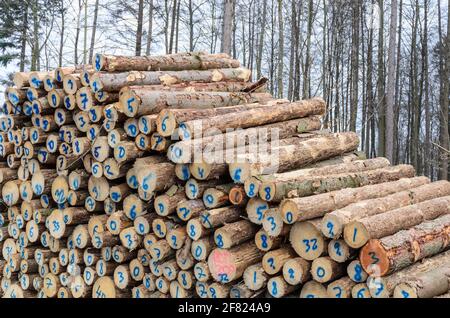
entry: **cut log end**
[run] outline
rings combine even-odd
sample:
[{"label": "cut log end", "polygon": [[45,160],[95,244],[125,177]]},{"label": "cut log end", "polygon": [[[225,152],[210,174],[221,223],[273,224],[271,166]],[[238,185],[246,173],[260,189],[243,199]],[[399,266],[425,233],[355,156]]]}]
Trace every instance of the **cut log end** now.
[{"label": "cut log end", "polygon": [[291,200],[284,200],[280,205],[280,206],[279,210],[284,223],[289,224],[294,224],[297,220],[300,213],[300,212],[296,203]]},{"label": "cut log end", "polygon": [[360,254],[360,261],[363,268],[369,275],[383,276],[387,274],[390,270],[390,265],[389,256],[386,251],[383,247],[379,240],[371,240],[361,249]]},{"label": "cut log end", "polygon": [[292,246],[298,255],[307,260],[313,260],[319,257],[327,250],[327,246],[324,238],[322,234],[315,226],[308,222],[302,222],[294,224],[291,230],[290,235],[290,241]]},{"label": "cut log end", "polygon": [[354,221],[346,225],[345,225],[344,229],[343,234],[345,241],[350,247],[355,248],[355,249],[360,248],[366,244],[369,240],[370,239],[370,235],[366,228],[362,222]]},{"label": "cut log end", "polygon": [[247,196],[246,198],[245,190],[241,187],[234,187],[230,190],[229,195],[229,200],[233,205],[240,206],[244,205],[247,201]]},{"label": "cut log end", "polygon": [[407,283],[401,283],[395,287],[393,295],[394,298],[419,298],[417,292],[416,288],[414,288]]}]

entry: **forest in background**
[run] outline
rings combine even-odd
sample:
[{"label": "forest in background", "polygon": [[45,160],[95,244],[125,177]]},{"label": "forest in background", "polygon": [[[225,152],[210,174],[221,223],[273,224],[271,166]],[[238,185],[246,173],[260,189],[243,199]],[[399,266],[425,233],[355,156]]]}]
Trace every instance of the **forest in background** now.
[{"label": "forest in background", "polygon": [[323,126],[337,132],[354,130],[361,136],[361,148],[369,157],[386,156],[393,163],[412,163],[419,173],[435,178],[449,179],[449,108],[450,48],[449,1],[437,0],[176,0],[0,0],[0,77],[3,85],[9,85],[13,71],[50,70],[58,66],[90,63],[94,53],[133,55],[152,55],[191,51],[226,52],[253,71],[253,80],[265,75],[270,81],[269,90],[276,97],[295,100],[322,95],[329,105]]}]

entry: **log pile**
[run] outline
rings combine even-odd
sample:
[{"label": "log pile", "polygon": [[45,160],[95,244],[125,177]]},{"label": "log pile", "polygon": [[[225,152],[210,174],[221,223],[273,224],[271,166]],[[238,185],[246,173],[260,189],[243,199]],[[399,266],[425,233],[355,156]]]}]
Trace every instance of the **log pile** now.
[{"label": "log pile", "polygon": [[446,181],[432,182],[426,177],[415,177],[414,168],[408,165],[392,166],[386,158],[366,159],[358,150],[358,136],[351,132],[333,133],[321,128],[321,117],[326,111],[325,102],[319,98],[293,102],[275,99],[266,92],[264,78],[252,84],[250,72],[226,54],[183,53],[163,56],[129,57],[97,54],[92,66],[63,67],[50,72],[16,73],[13,86],[7,88],[0,118],[0,176],[2,207],[0,216],[1,276],[0,294],[6,298],[34,297],[45,298],[207,298],[300,297],[305,298],[446,297],[450,290],[450,184]]}]

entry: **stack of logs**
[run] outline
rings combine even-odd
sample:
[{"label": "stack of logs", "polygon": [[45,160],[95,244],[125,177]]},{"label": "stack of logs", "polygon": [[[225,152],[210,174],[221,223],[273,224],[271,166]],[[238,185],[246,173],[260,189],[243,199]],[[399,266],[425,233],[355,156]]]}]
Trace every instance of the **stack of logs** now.
[{"label": "stack of logs", "polygon": [[1,272],[2,297],[147,298],[306,297],[366,298],[371,297],[450,297],[450,189],[450,183],[443,181],[431,183],[427,177],[415,177],[414,168],[408,165],[391,166],[385,158],[366,159],[358,150],[359,140],[355,133],[333,133],[321,129],[321,118],[326,112],[325,102],[318,98],[294,102],[273,99],[265,90],[265,78],[251,84],[251,72],[225,54],[185,53],[163,56],[128,57],[97,54],[93,66],[65,67],[49,72],[15,73],[13,87],[7,88],[0,118],[0,180],[3,199],[0,218]]}]

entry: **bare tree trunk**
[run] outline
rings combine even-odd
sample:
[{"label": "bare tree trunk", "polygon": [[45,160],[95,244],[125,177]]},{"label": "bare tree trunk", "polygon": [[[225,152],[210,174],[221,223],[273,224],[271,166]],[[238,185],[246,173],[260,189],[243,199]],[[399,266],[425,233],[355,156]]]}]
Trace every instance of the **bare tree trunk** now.
[{"label": "bare tree trunk", "polygon": [[136,38],[135,55],[137,56],[141,56],[142,46],[143,21],[144,0],[139,0],[138,7],[137,27],[136,34]]},{"label": "bare tree trunk", "polygon": [[[448,79],[450,74],[450,64],[449,60],[450,56],[450,25],[448,22],[447,34],[446,39],[442,33],[442,14],[440,8],[442,1],[438,0],[439,36],[441,42],[440,45],[439,63],[440,75],[440,145],[445,151],[440,150],[440,165],[439,178],[446,180],[448,179],[448,169],[449,143],[450,141],[448,128],[449,102],[448,96],[449,92],[449,83]],[[448,11],[448,15],[450,16],[450,11]],[[450,7],[450,1],[449,3],[449,9]]]},{"label": "bare tree trunk", "polygon": [[293,100],[292,96],[293,96],[294,79],[295,57],[295,52],[297,35],[296,27],[297,29],[297,10],[295,1],[291,1],[291,12],[292,10],[291,19],[291,26],[290,53],[289,71],[288,94],[288,98],[289,100]]},{"label": "bare tree trunk", "polygon": [[28,2],[26,1],[24,2],[23,13],[22,27],[21,34],[21,42],[20,63],[20,72],[24,72],[25,68],[26,49],[27,41],[28,21]]},{"label": "bare tree trunk", "polygon": [[263,11],[261,21],[259,39],[258,47],[258,51],[256,63],[257,63],[256,67],[257,71],[257,77],[258,79],[262,77],[261,64],[262,66],[262,57],[263,53],[264,39],[266,26],[267,8],[267,0],[263,0]]},{"label": "bare tree trunk", "polygon": [[82,4],[82,0],[77,1],[79,5],[78,9],[79,7],[77,18],[76,32],[75,36],[74,49],[74,64],[76,65],[80,64],[78,62],[78,51],[79,37],[81,29],[81,16]]},{"label": "bare tree trunk", "polygon": [[163,25],[164,36],[165,50],[166,54],[169,54],[169,14],[170,16],[169,9],[170,11],[169,4],[169,0],[165,0],[164,3],[164,27]]},{"label": "bare tree trunk", "polygon": [[169,48],[168,53],[171,54],[173,53],[174,39],[176,19],[177,5],[177,1],[179,0],[174,0],[173,4],[172,5],[172,10],[171,25],[169,41]]},{"label": "bare tree trunk", "polygon": [[302,31],[302,22],[303,2],[298,2],[298,9],[296,31],[296,36],[295,43],[296,41],[295,50],[295,69],[294,74],[297,74],[294,77],[293,100],[297,100],[300,99],[301,76],[298,75],[301,73],[302,64],[301,60],[302,56],[302,49],[300,49],[300,43],[303,43],[302,34],[301,29]]},{"label": "bare tree trunk", "polygon": [[193,5],[192,0],[189,0],[188,3],[189,21],[189,51],[192,52],[194,51],[194,18]]},{"label": "bare tree trunk", "polygon": [[148,23],[148,31],[147,36],[146,51],[146,55],[150,55],[151,49],[152,40],[153,24],[153,12],[154,8],[153,4],[153,0],[149,0],[149,4]]},{"label": "bare tree trunk", "polygon": [[273,96],[274,95],[275,89],[275,38],[275,9],[274,0],[271,0],[271,43],[270,48],[271,52],[270,57],[270,92]]},{"label": "bare tree trunk", "polygon": [[175,40],[175,53],[178,53],[179,37],[179,30],[180,12],[180,7],[181,1],[178,1],[176,17],[176,23]]},{"label": "bare tree trunk", "polygon": [[386,127],[385,108],[385,82],[384,59],[384,10],[383,12],[384,4],[384,0],[378,0],[379,10],[379,24],[378,47],[378,69],[377,92],[377,98],[379,118],[378,119],[379,123],[378,128],[378,151],[377,156],[384,156],[385,154]]},{"label": "bare tree trunk", "polygon": [[231,55],[231,49],[232,33],[234,14],[235,0],[225,0],[224,3],[224,8],[222,30],[222,40],[221,51],[230,55]]},{"label": "bare tree trunk", "polygon": [[87,48],[87,32],[88,24],[87,26],[88,20],[88,8],[87,10],[88,4],[88,0],[85,0],[84,5],[84,32],[83,51],[83,64],[87,64],[87,53],[88,55]]},{"label": "bare tree trunk", "polygon": [[40,49],[39,40],[39,28],[38,7],[38,1],[34,0],[32,7],[33,21],[33,43],[32,50],[31,67],[31,71],[35,71],[39,70],[39,58],[40,52],[39,47]]},{"label": "bare tree trunk", "polygon": [[310,83],[311,75],[310,77],[311,59],[310,55],[311,49],[311,40],[313,23],[314,13],[313,1],[309,0],[308,9],[308,22],[307,29],[306,48],[304,68],[303,75],[303,82],[302,99],[306,99],[310,97]]},{"label": "bare tree trunk", "polygon": [[284,26],[283,19],[282,0],[278,0],[278,12],[279,34],[279,42],[278,63],[278,96],[279,98],[283,98],[283,81],[284,59]]},{"label": "bare tree trunk", "polygon": [[356,124],[358,108],[359,67],[359,31],[360,25],[359,21],[360,17],[360,5],[358,1],[353,1],[353,23],[352,30],[353,28],[352,37],[351,66],[351,89],[350,96],[351,94],[350,117],[350,131],[356,131]]},{"label": "bare tree trunk", "polygon": [[395,118],[394,123],[394,153],[393,164],[397,164],[399,161],[399,145],[398,136],[399,126],[398,128],[399,123],[400,97],[401,99],[400,90],[400,73],[401,53],[402,28],[403,12],[403,0],[400,0],[399,15],[398,33],[397,50],[397,60],[396,62],[397,66],[396,71],[395,106],[395,110],[394,114]]},{"label": "bare tree trunk", "polygon": [[396,69],[395,58],[396,42],[397,20],[397,15],[398,5],[397,0],[392,0],[391,5],[390,29],[388,55],[388,76],[386,102],[386,158],[393,162],[394,138],[394,114],[395,92],[395,79]]},{"label": "bare tree trunk", "polygon": [[419,159],[419,140],[420,118],[420,113],[421,103],[419,97],[419,83],[418,64],[417,41],[419,22],[420,9],[418,0],[416,0],[415,3],[414,16],[414,20],[412,28],[411,53],[411,65],[410,63],[411,71],[411,89],[410,94],[412,102],[411,103],[412,108],[411,127],[411,142],[409,143],[411,147],[410,149],[411,163],[420,174]]},{"label": "bare tree trunk", "polygon": [[93,59],[94,50],[95,46],[96,34],[97,26],[97,22],[99,6],[99,0],[96,0],[95,4],[94,13],[93,23],[92,30],[90,47],[89,54],[89,63],[92,63]]},{"label": "bare tree trunk", "polygon": [[65,15],[64,0],[61,0],[60,5],[61,23],[60,42],[59,52],[58,59],[58,66],[61,67],[62,65],[63,51],[64,45],[65,25]]},{"label": "bare tree trunk", "polygon": [[425,0],[424,5],[424,22],[423,33],[422,56],[422,62],[423,64],[422,75],[424,79],[422,82],[423,87],[425,91],[424,103],[425,111],[425,136],[424,159],[424,173],[426,176],[430,176],[430,172],[431,166],[430,167],[431,151],[430,153],[431,145],[431,122],[430,113],[429,90],[429,77],[428,44],[428,0]]}]

